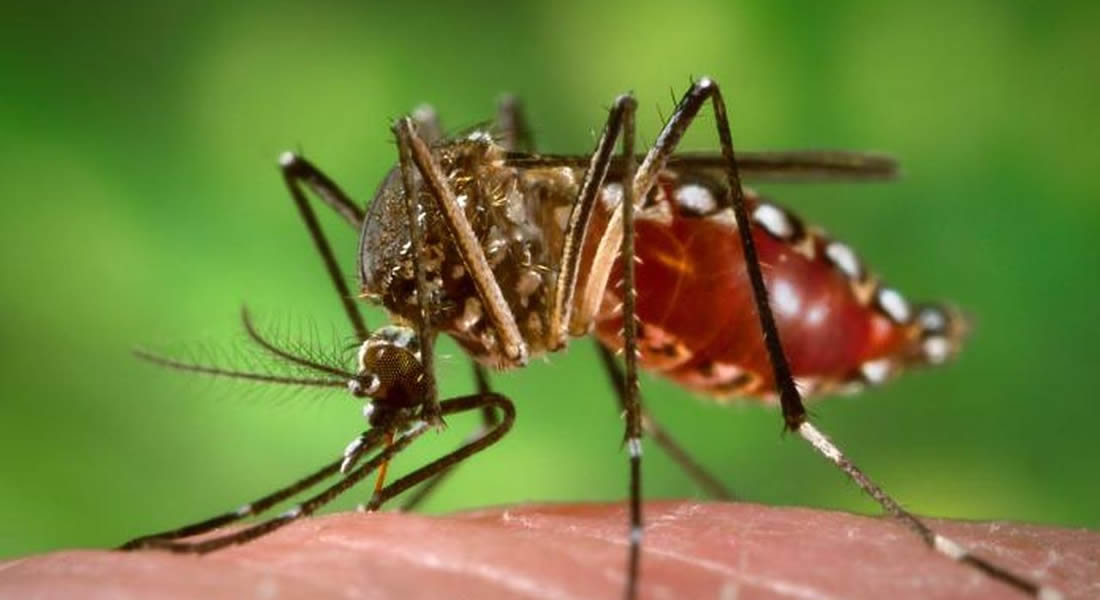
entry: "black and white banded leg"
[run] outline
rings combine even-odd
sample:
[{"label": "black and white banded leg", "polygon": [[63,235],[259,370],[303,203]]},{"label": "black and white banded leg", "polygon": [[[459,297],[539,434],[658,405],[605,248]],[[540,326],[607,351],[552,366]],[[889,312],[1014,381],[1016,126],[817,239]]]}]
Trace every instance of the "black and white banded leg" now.
[{"label": "black and white banded leg", "polygon": [[[739,235],[763,337],[778,389],[786,429],[796,432],[818,452],[840,468],[867,494],[890,514],[919,535],[929,547],[951,559],[970,566],[1030,596],[1050,600],[1061,597],[1060,593],[974,555],[959,544],[935,532],[919,519],[904,509],[859,469],[809,420],[786,358],[772,312],[750,228],[738,227]],[[725,106],[717,83],[707,77],[691,85],[659,136],[655,146],[639,168],[636,184],[639,195],[647,192],[683,134],[706,101],[711,100],[722,153],[725,160],[728,187],[724,205],[732,209],[737,223],[751,223],[746,208]]]},{"label": "black and white banded leg", "polygon": [[642,417],[639,393],[637,362],[637,337],[634,230],[635,198],[634,182],[636,169],[634,151],[636,100],[628,95],[619,98],[615,105],[622,108],[622,157],[624,164],[622,185],[623,193],[621,208],[623,233],[619,258],[623,275],[622,279],[624,360],[623,401],[625,408],[625,427],[624,438],[629,453],[630,475],[629,487],[630,515],[630,528],[627,582],[625,597],[631,599],[636,597],[640,574],[640,557],[643,533],[641,471],[642,449]]},{"label": "black and white banded leg", "polygon": [[[255,539],[313,513],[355,485],[403,450],[430,427],[426,421],[418,420],[412,422],[377,454],[359,466],[355,465],[369,453],[379,447],[392,432],[381,428],[374,428],[365,432],[350,444],[342,457],[299,481],[230,512],[181,528],[140,537],[123,544],[119,549],[126,550],[153,548],[182,553],[205,553]],[[476,395],[448,399],[440,404],[439,416],[489,408],[499,411],[504,415],[498,426],[476,441],[467,444],[385,487],[372,498],[371,504],[373,508],[411,486],[490,446],[506,434],[514,422],[514,406],[510,400],[498,394]],[[187,541],[183,539],[212,531],[217,528],[263,512],[280,502],[309,488],[338,472],[344,474],[341,479],[319,493],[273,518],[234,532],[197,541]]]},{"label": "black and white banded leg", "polygon": [[[548,348],[559,348],[564,345],[567,333],[575,330],[573,320],[584,320],[584,316],[573,314],[583,244],[597,198],[610,168],[616,142],[621,139],[622,181],[621,211],[615,212],[608,231],[620,233],[618,254],[623,274],[623,297],[625,368],[622,381],[622,400],[625,410],[624,442],[628,450],[629,462],[629,517],[628,560],[625,598],[636,598],[640,572],[640,561],[643,532],[641,493],[642,426],[640,406],[638,400],[637,353],[634,272],[634,228],[635,194],[634,117],[637,103],[633,96],[625,94],[615,100],[581,183],[566,225],[560,267],[547,320]],[[605,261],[602,267],[610,269],[609,261]]]}]

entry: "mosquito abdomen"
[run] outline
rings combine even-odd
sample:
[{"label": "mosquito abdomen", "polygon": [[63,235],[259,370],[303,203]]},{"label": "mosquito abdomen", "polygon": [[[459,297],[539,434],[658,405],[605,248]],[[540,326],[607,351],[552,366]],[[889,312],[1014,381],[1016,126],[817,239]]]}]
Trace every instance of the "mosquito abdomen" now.
[{"label": "mosquito abdomen", "polygon": [[[776,388],[761,334],[733,217],[716,202],[725,191],[722,185],[700,176],[669,174],[661,178],[656,196],[637,218],[637,308],[641,365],[685,386],[712,396],[754,396],[771,400]],[[816,228],[804,226],[797,216],[746,191],[753,233],[783,346],[804,395],[854,389],[862,385],[880,383],[910,366],[942,362],[957,351],[966,328],[958,312],[935,305],[911,306],[900,293],[879,281],[850,248]],[[605,345],[616,350],[622,347],[619,283],[619,267],[615,267],[597,321],[596,334]]]}]

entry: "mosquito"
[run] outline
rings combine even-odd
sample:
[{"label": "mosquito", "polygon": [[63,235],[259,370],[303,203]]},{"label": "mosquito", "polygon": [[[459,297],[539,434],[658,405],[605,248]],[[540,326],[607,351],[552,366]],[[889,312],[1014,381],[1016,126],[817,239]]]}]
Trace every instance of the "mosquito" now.
[{"label": "mosquito", "polygon": [[[502,102],[495,133],[484,130],[446,139],[432,113],[423,110],[393,123],[399,158],[364,211],[327,176],[301,156],[288,152],[279,159],[284,180],[327,270],[360,346],[353,370],[341,368],[289,352],[264,338],[244,311],[244,329],[255,342],[277,358],[320,374],[315,378],[249,373],[140,353],[145,359],[178,369],[293,385],[346,388],[364,402],[369,429],[354,439],[338,459],[310,475],[238,509],[195,524],[134,539],[121,547],[203,553],[254,539],[312,513],[377,470],[378,475],[367,511],[422,483],[405,507],[416,505],[457,464],[502,439],[516,418],[512,400],[491,390],[485,368],[522,368],[531,358],[561,350],[571,338],[594,334],[625,416],[624,442],[629,458],[629,517],[626,598],[637,597],[643,530],[641,495],[642,435],[647,432],[714,496],[730,497],[729,492],[695,463],[643,408],[637,379],[642,367],[711,397],[752,396],[780,405],[785,430],[799,435],[933,550],[1036,598],[1059,598],[1058,592],[978,557],[908,512],[849,460],[808,418],[802,398],[882,383],[908,368],[943,363],[958,351],[968,327],[956,309],[936,303],[912,304],[870,271],[851,248],[742,184],[742,176],[764,179],[883,179],[895,175],[895,162],[876,154],[827,151],[736,153],[724,101],[717,82],[704,77],[690,85],[647,154],[635,156],[635,99],[630,93],[617,97],[591,156],[538,155],[518,102]],[[484,425],[457,449],[386,485],[385,469],[391,459],[429,429],[443,426],[445,416],[480,411]],[[432,348],[438,333],[448,334],[475,360],[478,394],[438,400]],[[307,188],[361,232],[357,258],[359,290],[352,294],[306,194]],[[675,154],[679,141],[708,101],[712,105],[721,153]],[[263,512],[339,473],[338,481],[279,516],[235,531],[197,540],[186,539]],[[382,304],[392,323],[371,331],[360,314],[356,297]]]}]

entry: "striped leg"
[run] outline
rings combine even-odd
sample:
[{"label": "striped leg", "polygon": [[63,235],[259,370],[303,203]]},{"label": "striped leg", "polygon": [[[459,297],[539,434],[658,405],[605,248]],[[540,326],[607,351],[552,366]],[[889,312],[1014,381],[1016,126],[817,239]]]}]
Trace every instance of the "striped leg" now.
[{"label": "striped leg", "polygon": [[[919,535],[931,548],[952,559],[968,565],[1033,597],[1049,599],[1062,597],[1057,591],[1040,585],[972,554],[957,543],[936,533],[924,523],[903,508],[860,470],[818,429],[809,421],[785,355],[769,302],[754,242],[749,227],[738,227],[741,243],[765,345],[778,387],[786,429],[796,432],[816,450],[840,468],[866,493],[889,513]],[[711,100],[727,174],[728,188],[725,206],[732,207],[737,223],[749,223],[725,106],[718,84],[705,77],[691,86],[661,133],[655,146],[640,167],[637,181],[641,190],[648,190],[684,132],[705,103]]]},{"label": "striped leg", "polygon": [[[340,459],[327,465],[315,473],[287,487],[229,513],[174,530],[141,537],[126,543],[119,549],[128,550],[150,548],[162,549],[180,553],[205,553],[255,539],[315,512],[352,487],[391,459],[429,429],[428,422],[419,420],[412,423],[380,452],[357,467],[356,462],[378,447],[391,432],[378,428],[371,429],[353,441]],[[504,396],[493,394],[485,395],[478,394],[446,400],[440,404],[440,417],[488,407],[501,411],[504,417],[500,424],[486,435],[423,467],[385,487],[372,498],[371,507],[375,508],[407,488],[448,468],[498,441],[511,427],[515,414],[513,403]],[[235,532],[193,542],[180,539],[211,531],[218,527],[264,511],[279,502],[312,486],[339,471],[346,473],[343,478],[314,496],[273,518]]]},{"label": "striped leg", "polygon": [[620,227],[619,253],[623,274],[623,291],[625,370],[621,387],[626,420],[624,440],[629,452],[629,511],[630,519],[626,598],[636,598],[639,577],[640,553],[643,532],[641,498],[641,409],[638,399],[634,271],[634,201],[635,193],[634,116],[637,104],[633,96],[627,94],[618,97],[612,107],[573,204],[565,230],[560,266],[547,319],[547,347],[562,348],[573,320],[579,316],[572,313],[576,296],[582,248],[595,203],[609,171],[616,142],[621,139],[622,180],[622,201],[617,223],[613,218],[609,230]]},{"label": "striped leg", "polygon": [[934,531],[921,520],[903,508],[889,495],[856,466],[816,427],[808,421],[804,421],[797,429],[798,434],[809,443],[821,454],[843,471],[865,492],[890,514],[916,533],[933,549],[951,559],[970,566],[1031,596],[1044,600],[1061,600],[1062,594],[1053,588],[1041,585],[973,554],[962,545]]},{"label": "striped leg", "polygon": [[622,217],[622,235],[620,257],[623,276],[622,282],[624,326],[624,369],[622,401],[625,407],[625,430],[624,437],[629,453],[629,481],[630,527],[626,598],[636,598],[640,574],[640,555],[643,535],[641,473],[642,445],[642,419],[637,370],[637,335],[634,237],[634,216],[636,208],[634,200],[635,158],[634,153],[636,100],[629,94],[618,98],[608,126],[609,132],[614,128],[616,114],[621,115],[622,138],[621,151],[624,166],[622,180],[623,196],[621,205]]},{"label": "striped leg", "polygon": [[[190,537],[207,533],[221,527],[264,512],[273,506],[309,488],[341,471],[341,466],[351,458],[360,456],[376,448],[382,441],[382,430],[369,430],[354,440],[345,456],[323,467],[314,473],[257,500],[243,505],[236,510],[219,515],[203,521],[172,530],[147,535],[131,540],[120,546],[119,550],[130,550],[156,548],[185,553],[205,553],[230,545],[246,542],[284,525],[299,516],[293,509],[276,518],[231,534],[220,536],[199,542],[177,541]],[[399,449],[387,453],[395,454]],[[372,468],[378,464],[371,462]]]}]

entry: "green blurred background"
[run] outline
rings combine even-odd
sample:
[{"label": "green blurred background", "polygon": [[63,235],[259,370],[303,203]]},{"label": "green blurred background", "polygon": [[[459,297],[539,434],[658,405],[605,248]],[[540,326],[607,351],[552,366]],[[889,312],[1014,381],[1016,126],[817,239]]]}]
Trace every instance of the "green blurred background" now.
[{"label": "green blurred background", "polygon": [[[692,75],[710,74],[725,86],[739,149],[836,148],[888,150],[902,160],[906,176],[892,184],[765,186],[765,190],[861,250],[863,257],[911,298],[951,298],[977,316],[977,332],[959,362],[947,368],[911,375],[867,394],[815,404],[818,423],[893,494],[918,513],[968,518],[1002,518],[1087,527],[1100,527],[1095,370],[1100,353],[1097,149],[1100,97],[1100,5],[1059,3],[1060,9],[1001,2],[885,3],[870,1],[818,5],[800,2],[620,3],[547,2],[508,6],[472,3],[270,3],[56,3],[50,8],[6,7],[0,30],[0,150],[4,209],[0,229],[1,457],[0,556],[112,543],[237,506],[332,459],[363,426],[359,405],[341,392],[282,391],[193,377],[141,364],[127,353],[136,344],[173,348],[193,342],[231,352],[242,346],[236,310],[243,301],[290,338],[316,330],[347,341],[340,311],[276,170],[275,157],[285,149],[299,148],[364,203],[395,158],[388,123],[420,102],[431,101],[455,130],[490,118],[500,91],[524,97],[542,149],[586,153],[614,95],[632,89],[640,100],[639,137],[649,143]],[[530,500],[616,500],[625,496],[626,462],[617,412],[588,341],[578,341],[564,353],[495,380],[518,404],[515,432],[460,471],[426,507],[438,511]],[[642,383],[652,409],[712,469],[748,500],[875,512],[871,503],[796,438],[781,436],[778,412],[765,406],[714,406],[659,380]],[[700,492],[657,451],[646,453],[645,486],[648,497],[699,497]],[[449,341],[440,348],[443,392],[466,393],[472,386],[463,358]],[[408,467],[451,447],[473,423],[455,417],[450,432],[418,444],[395,467]],[[324,216],[350,277],[357,237],[338,220]],[[691,149],[716,147],[709,118],[687,138]],[[368,495],[360,488],[340,504],[344,509]]]}]

